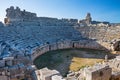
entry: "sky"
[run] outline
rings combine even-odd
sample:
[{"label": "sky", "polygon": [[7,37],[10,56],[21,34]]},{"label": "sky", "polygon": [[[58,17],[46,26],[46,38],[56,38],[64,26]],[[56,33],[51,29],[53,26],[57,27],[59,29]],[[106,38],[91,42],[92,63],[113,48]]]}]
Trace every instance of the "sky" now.
[{"label": "sky", "polygon": [[84,19],[86,15],[88,12],[91,13],[92,18],[93,20],[102,21],[108,21],[112,23],[120,23],[120,0],[0,0],[0,21],[3,21],[4,19],[6,14],[5,10],[11,6],[17,7],[15,6],[17,6],[21,8],[21,10],[25,9],[27,11],[33,12],[37,14],[37,16],[42,17],[49,17],[60,18],[58,19],[63,18],[69,18],[80,19],[78,20]]}]

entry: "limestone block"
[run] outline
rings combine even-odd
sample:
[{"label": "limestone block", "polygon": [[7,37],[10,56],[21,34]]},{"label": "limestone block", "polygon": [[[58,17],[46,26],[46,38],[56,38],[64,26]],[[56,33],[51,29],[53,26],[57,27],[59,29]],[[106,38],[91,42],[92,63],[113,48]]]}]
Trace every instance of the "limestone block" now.
[{"label": "limestone block", "polygon": [[100,66],[95,66],[91,68],[90,68],[85,72],[86,74],[85,73],[86,77],[86,80],[109,80],[110,79],[112,70],[109,66],[99,65]]}]

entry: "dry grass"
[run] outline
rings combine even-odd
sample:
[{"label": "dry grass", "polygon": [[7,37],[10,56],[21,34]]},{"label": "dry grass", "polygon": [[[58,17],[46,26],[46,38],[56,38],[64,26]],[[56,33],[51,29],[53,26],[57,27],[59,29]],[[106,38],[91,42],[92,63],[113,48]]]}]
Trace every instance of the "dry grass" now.
[{"label": "dry grass", "polygon": [[91,66],[98,62],[101,62],[105,59],[98,59],[86,58],[82,58],[74,57],[72,60],[72,62],[70,66],[70,70],[73,71],[77,71],[82,68],[86,66]]}]

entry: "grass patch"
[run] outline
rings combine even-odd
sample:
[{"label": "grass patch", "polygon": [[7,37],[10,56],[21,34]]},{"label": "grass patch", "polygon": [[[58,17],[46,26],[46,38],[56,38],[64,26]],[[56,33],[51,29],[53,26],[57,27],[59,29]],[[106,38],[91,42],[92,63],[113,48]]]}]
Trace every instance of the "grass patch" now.
[{"label": "grass patch", "polygon": [[72,62],[70,66],[70,70],[73,71],[78,71],[78,70],[87,66],[91,66],[98,62],[101,62],[105,59],[95,59],[89,58],[91,59],[87,58],[80,58],[74,57],[72,60]]}]

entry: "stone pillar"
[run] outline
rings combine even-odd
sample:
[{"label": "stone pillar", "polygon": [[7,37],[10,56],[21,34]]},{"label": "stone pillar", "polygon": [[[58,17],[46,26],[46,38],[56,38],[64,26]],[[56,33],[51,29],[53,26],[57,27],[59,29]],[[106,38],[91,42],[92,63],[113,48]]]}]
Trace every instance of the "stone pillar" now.
[{"label": "stone pillar", "polygon": [[86,24],[90,24],[92,20],[91,15],[90,13],[87,13],[86,20]]},{"label": "stone pillar", "polygon": [[108,62],[108,55],[105,55],[105,62]]}]

